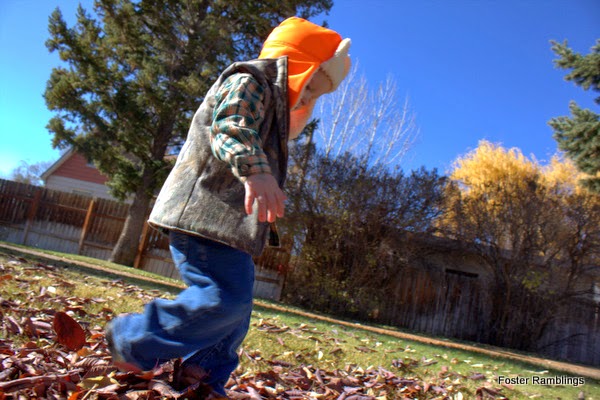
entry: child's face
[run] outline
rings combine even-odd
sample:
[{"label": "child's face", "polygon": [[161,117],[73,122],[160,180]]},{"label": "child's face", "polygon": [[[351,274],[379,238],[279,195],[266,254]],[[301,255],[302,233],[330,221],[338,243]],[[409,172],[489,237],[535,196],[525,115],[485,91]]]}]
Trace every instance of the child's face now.
[{"label": "child's face", "polygon": [[315,100],[322,95],[331,91],[332,87],[331,81],[323,71],[319,69],[313,75],[305,87],[302,96],[299,101],[297,105],[294,107],[295,109],[300,108],[308,104],[310,101]]}]

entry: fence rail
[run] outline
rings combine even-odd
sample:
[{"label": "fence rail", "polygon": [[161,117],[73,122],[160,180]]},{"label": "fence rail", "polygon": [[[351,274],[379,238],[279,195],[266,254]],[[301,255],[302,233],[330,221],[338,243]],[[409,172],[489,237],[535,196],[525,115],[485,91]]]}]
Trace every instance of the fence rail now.
[{"label": "fence rail", "polygon": [[[127,213],[128,205],[105,199],[93,198],[81,195],[56,191],[48,189],[0,179],[0,240],[34,247],[104,259],[108,259],[120,235]],[[143,231],[137,251],[134,267],[165,276],[179,278],[178,273],[171,260],[167,238],[146,224]],[[261,257],[255,258],[256,270],[255,294],[260,297],[279,300],[285,279],[284,267],[289,261],[289,253],[286,249],[268,248]]]}]

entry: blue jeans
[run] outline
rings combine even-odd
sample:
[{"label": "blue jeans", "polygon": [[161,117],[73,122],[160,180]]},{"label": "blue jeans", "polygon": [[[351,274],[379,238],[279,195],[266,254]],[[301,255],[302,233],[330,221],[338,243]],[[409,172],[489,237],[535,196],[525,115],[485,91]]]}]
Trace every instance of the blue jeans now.
[{"label": "blue jeans", "polygon": [[157,364],[175,358],[184,357],[184,365],[194,364],[200,366],[209,373],[208,383],[217,391],[224,394],[224,386],[232,372],[238,365],[237,349],[246,335],[250,320],[254,279],[254,264],[249,254],[221,244],[195,236],[170,232],[170,248],[174,262],[188,288],[182,291],[174,300],[156,299],[146,305],[143,313],[120,316],[112,321],[112,333],[115,349],[127,361],[145,369],[151,369]]}]

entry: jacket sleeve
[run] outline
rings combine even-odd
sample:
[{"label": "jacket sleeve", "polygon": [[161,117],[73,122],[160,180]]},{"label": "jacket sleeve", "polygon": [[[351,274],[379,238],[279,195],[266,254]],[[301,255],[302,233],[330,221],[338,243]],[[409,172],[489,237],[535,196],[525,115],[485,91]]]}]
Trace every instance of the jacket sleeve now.
[{"label": "jacket sleeve", "polygon": [[260,173],[272,173],[266,156],[262,148],[262,144],[259,134],[261,124],[264,118],[264,88],[249,74],[239,73],[230,76],[224,81],[216,95],[216,101],[211,128],[211,148],[214,155],[219,159],[230,164],[234,175],[242,180],[247,176]]}]

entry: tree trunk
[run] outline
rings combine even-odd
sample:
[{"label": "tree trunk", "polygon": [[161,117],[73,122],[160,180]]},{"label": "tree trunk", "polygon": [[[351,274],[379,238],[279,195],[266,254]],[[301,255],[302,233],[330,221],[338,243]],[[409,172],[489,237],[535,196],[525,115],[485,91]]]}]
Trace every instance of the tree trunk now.
[{"label": "tree trunk", "polygon": [[[117,243],[111,255],[109,261],[128,266],[133,266],[136,258],[137,251],[152,198],[151,192],[152,188],[156,187],[156,171],[146,165],[142,173],[142,181],[136,191],[121,233]],[[176,114],[177,113],[173,112],[162,120],[158,127],[151,150],[151,156],[153,160],[162,160],[166,152],[167,146],[172,135]]]},{"label": "tree trunk", "polygon": [[151,197],[145,191],[142,186],[136,193],[133,199],[133,202],[129,208],[127,217],[123,228],[117,243],[111,255],[109,261],[128,266],[133,266],[138,248],[140,238],[149,208]]}]

